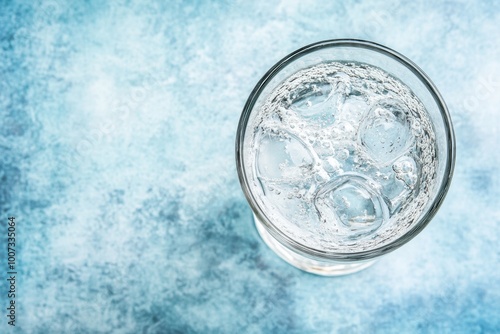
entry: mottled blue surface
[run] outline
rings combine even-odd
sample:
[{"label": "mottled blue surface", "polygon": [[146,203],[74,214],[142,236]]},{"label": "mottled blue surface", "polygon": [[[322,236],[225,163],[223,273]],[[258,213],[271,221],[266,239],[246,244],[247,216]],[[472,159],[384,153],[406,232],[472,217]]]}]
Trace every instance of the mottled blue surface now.
[{"label": "mottled blue surface", "polygon": [[[265,4],[214,1],[208,2],[70,1],[0,1],[0,204],[2,225],[0,283],[0,310],[6,307],[5,221],[12,214],[18,221],[18,320],[15,332],[24,333],[310,333],[500,333],[500,211],[499,207],[500,3],[496,1],[321,1],[270,1]],[[433,80],[449,105],[457,136],[457,162],[454,180],[446,201],[432,223],[419,236],[366,271],[342,278],[322,278],[302,272],[284,263],[261,242],[252,225],[251,212],[240,189],[234,165],[234,137],[241,110],[252,88],[269,67],[294,49],[319,40],[346,37],[368,39],[394,48],[414,60]],[[1,312],[0,333],[9,332],[5,310]]]}]

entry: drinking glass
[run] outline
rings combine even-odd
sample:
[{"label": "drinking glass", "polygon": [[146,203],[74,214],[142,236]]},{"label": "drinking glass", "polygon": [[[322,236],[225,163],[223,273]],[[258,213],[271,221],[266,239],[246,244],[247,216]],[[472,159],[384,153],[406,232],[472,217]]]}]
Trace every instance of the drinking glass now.
[{"label": "drinking glass", "polygon": [[[381,257],[408,242],[426,227],[444,200],[451,181],[455,160],[455,139],[451,121],[446,105],[435,86],[423,71],[407,58],[397,52],[379,44],[361,40],[343,39],[323,41],[306,46],[288,55],[271,68],[257,84],[251,93],[245,105],[238,125],[236,143],[236,160],[239,179],[244,193],[252,209],[256,228],[265,243],[279,256],[292,265],[307,272],[328,276],[342,275],[356,272],[368,267]],[[255,183],[250,162],[256,150],[251,144],[255,129],[251,127],[253,121],[272,93],[282,85],[286,80],[299,71],[330,62],[337,62],[368,65],[382,70],[406,85],[425,108],[434,133],[435,167],[432,182],[424,186],[428,189],[427,199],[416,213],[405,215],[394,222],[395,226],[404,226],[397,236],[390,236],[380,240],[375,239],[361,249],[356,249],[356,240],[352,241],[351,250],[320,247],[308,242],[307,235],[302,236],[292,233],[278,224],[272,209],[266,206],[266,197],[250,183]],[[333,179],[349,181],[353,176],[349,173],[333,175]],[[424,161],[420,167],[424,168],[429,161]]]}]

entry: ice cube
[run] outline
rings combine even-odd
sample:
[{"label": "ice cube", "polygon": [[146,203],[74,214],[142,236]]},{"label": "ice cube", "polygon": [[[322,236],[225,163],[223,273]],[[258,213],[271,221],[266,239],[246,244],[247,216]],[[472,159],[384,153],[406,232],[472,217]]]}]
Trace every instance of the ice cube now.
[{"label": "ice cube", "polygon": [[310,82],[301,85],[290,93],[289,102],[289,108],[308,121],[323,127],[324,127],[334,124],[336,110],[330,99],[332,92],[331,84],[327,82]]},{"label": "ice cube", "polygon": [[319,190],[315,199],[315,206],[318,212],[322,222],[326,223],[330,222],[336,224],[340,232],[347,235],[352,238],[368,235],[378,229],[388,218],[388,211],[385,203],[376,189],[371,186],[370,181],[361,176],[357,175],[345,174],[328,183]]},{"label": "ice cube", "polygon": [[418,170],[417,165],[412,157],[408,156],[403,156],[394,162],[391,166],[387,167],[383,170],[385,175],[386,174],[390,176],[386,179],[381,179],[380,181],[382,189],[381,192],[387,203],[391,214],[398,210],[411,194],[415,187],[418,179]]},{"label": "ice cube", "polygon": [[359,135],[360,141],[363,146],[371,158],[382,163],[386,163],[391,161],[404,153],[411,138],[411,131],[406,117],[407,111],[403,104],[395,100],[389,99],[377,103],[367,114],[360,128]]},{"label": "ice cube", "polygon": [[277,180],[301,179],[311,171],[313,166],[314,160],[305,143],[294,135],[285,131],[280,131],[279,134],[271,133],[262,134],[257,137],[259,148],[256,152],[256,163],[259,177]]},{"label": "ice cube", "polygon": [[395,173],[396,178],[403,181],[409,189],[413,189],[417,182],[418,176],[418,171],[417,166],[413,158],[408,156],[404,156],[399,159],[394,163],[392,167]]}]

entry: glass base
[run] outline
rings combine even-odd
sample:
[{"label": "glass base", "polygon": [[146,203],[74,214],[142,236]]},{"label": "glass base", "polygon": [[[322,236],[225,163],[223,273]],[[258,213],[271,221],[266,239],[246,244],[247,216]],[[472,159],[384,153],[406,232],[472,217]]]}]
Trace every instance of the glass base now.
[{"label": "glass base", "polygon": [[255,225],[259,234],[266,244],[272,250],[284,260],[295,267],[304,271],[318,275],[327,276],[341,276],[357,272],[367,268],[376,262],[376,260],[361,261],[353,262],[335,262],[330,260],[326,261],[320,261],[311,259],[290,250],[280,243],[270,235],[255,215],[254,216]]}]

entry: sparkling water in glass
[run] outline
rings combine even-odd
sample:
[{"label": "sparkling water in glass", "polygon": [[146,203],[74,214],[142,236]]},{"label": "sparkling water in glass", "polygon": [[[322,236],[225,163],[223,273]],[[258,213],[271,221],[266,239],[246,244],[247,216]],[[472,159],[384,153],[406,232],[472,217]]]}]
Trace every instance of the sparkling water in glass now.
[{"label": "sparkling water in glass", "polygon": [[237,165],[242,186],[255,214],[255,222],[260,235],[275,252],[288,262],[306,271],[326,275],[339,275],[357,271],[369,266],[375,259],[407,242],[427,224],[443,199],[450,182],[454,161],[454,143],[452,127],[446,107],[439,94],[425,74],[406,58],[389,49],[369,42],[350,40],[336,40],[317,43],[294,52],[273,67],[259,83],[248,100],[239,125],[237,143]]}]

